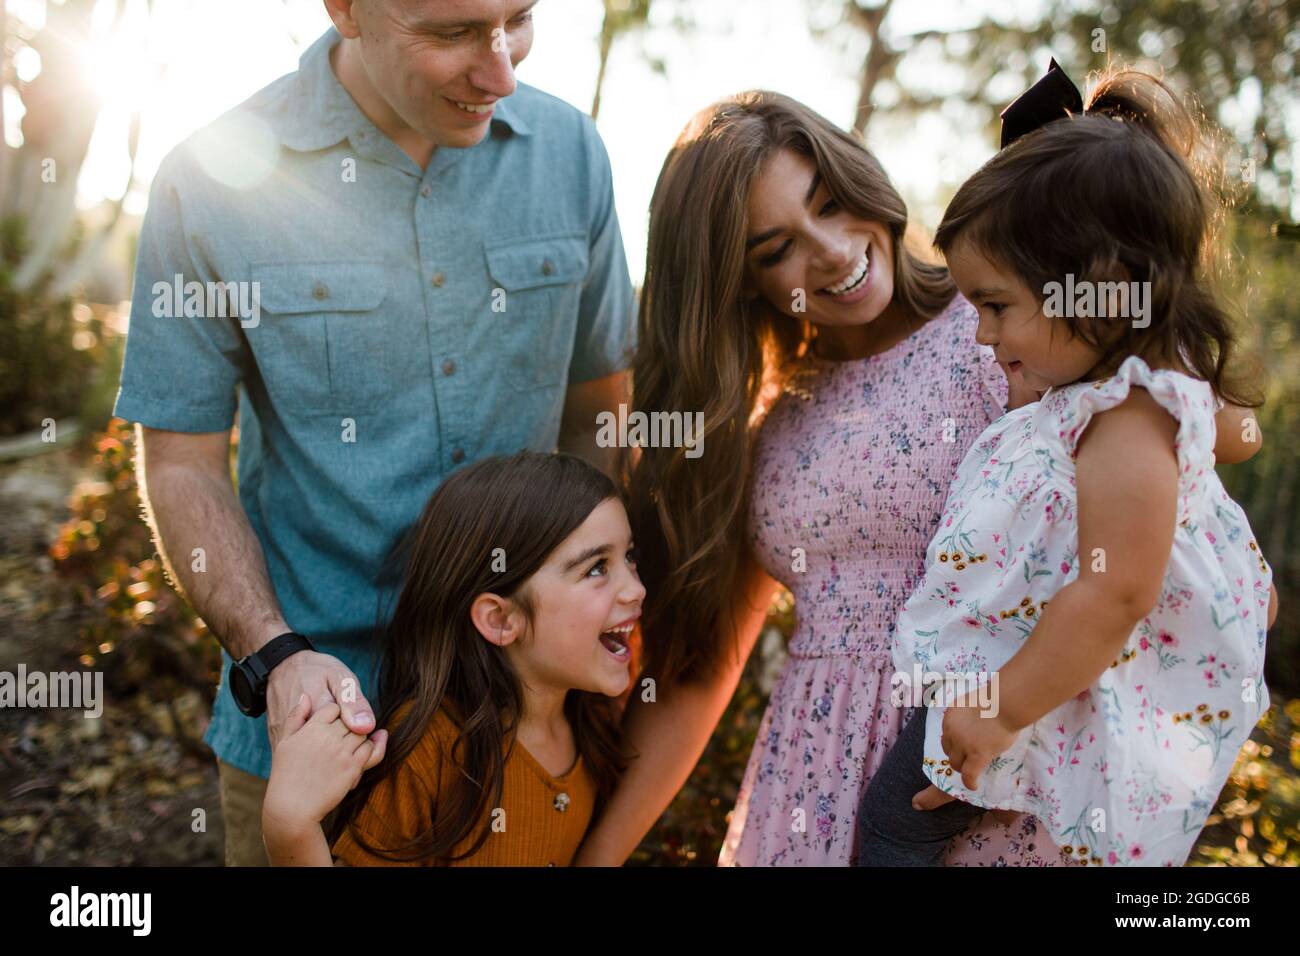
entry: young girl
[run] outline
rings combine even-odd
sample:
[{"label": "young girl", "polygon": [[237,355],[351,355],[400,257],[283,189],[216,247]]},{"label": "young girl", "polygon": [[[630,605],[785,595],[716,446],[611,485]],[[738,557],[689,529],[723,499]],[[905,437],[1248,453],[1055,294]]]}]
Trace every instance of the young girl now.
[{"label": "young girl", "polygon": [[[380,730],[369,739],[347,731],[332,704],[308,718],[305,697],[287,734],[276,747],[263,812],[263,834],[274,865],[331,865],[332,858],[349,865],[568,865],[596,811],[615,783],[624,761],[610,701],[629,685],[630,639],[645,593],[637,574],[626,511],[610,479],[577,457],[528,453],[482,460],[453,474],[434,492],[409,539],[405,582],[386,636],[380,691]],[[321,821],[341,802],[328,843]]]},{"label": "young girl", "polygon": [[[1161,83],[1143,74],[1123,71],[1103,79],[1081,115],[1043,117],[960,187],[935,237],[959,288],[979,310],[978,339],[1042,398],[990,424],[961,463],[918,585],[897,622],[894,657],[900,685],[920,674],[933,710],[916,712],[864,795],[859,818],[859,865],[935,864],[948,840],[987,808],[1032,812],[1071,859],[1096,864],[1180,865],[1186,860],[1248,734],[1269,702],[1263,679],[1265,633],[1277,610],[1270,572],[1242,510],[1227,495],[1215,472],[1215,411],[1224,403],[1258,405],[1230,384],[1225,373],[1233,343],[1227,318],[1202,274],[1213,218],[1197,124]],[[1052,299],[1059,289],[1074,289],[1064,303]],[[1249,419],[1240,440],[1255,440]]]}]

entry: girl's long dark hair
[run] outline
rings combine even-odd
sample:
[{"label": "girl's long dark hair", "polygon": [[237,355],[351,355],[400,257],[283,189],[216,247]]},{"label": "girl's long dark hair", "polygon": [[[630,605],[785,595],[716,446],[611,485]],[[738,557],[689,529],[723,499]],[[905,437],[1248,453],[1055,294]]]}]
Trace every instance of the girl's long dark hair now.
[{"label": "girl's long dark hair", "polygon": [[1135,70],[1113,69],[1100,77],[1081,115],[1064,117],[1027,134],[998,153],[959,188],[935,234],[935,246],[947,253],[960,242],[971,242],[983,255],[1015,271],[1042,302],[1048,282],[1062,283],[1066,275],[1093,282],[1133,281],[1149,283],[1149,328],[1105,316],[1079,317],[1069,314],[1055,319],[1102,353],[1096,369],[1113,370],[1129,355],[1168,360],[1178,358],[1228,402],[1251,407],[1261,404],[1257,381],[1246,384],[1246,369],[1233,369],[1237,341],[1228,313],[1214,290],[1215,266],[1222,266],[1218,241],[1228,195],[1214,130],[1157,78]]},{"label": "girl's long dark hair", "polygon": [[[522,452],[514,456],[485,458],[454,473],[436,490],[398,550],[407,570],[395,611],[383,635],[378,724],[391,732],[385,756],[342,801],[329,837],[331,844],[345,829],[367,851],[392,860],[418,860],[444,864],[473,855],[490,835],[488,812],[500,804],[506,760],[523,707],[522,684],[504,651],[485,640],[471,623],[470,610],[474,599],[485,591],[515,600],[531,618],[533,607],[525,583],[549,556],[603,501],[619,496],[611,479],[586,462],[570,455]],[[402,847],[374,848],[353,823],[377,784],[393,776],[428,730],[441,707],[458,726],[458,736],[452,749],[453,772],[444,774],[431,828]],[[596,780],[598,809],[612,791],[625,761],[611,699],[601,694],[571,690],[564,710],[573,730],[577,750]],[[396,725],[392,719],[404,705],[410,708]],[[474,840],[458,855],[452,851],[472,836]]]}]

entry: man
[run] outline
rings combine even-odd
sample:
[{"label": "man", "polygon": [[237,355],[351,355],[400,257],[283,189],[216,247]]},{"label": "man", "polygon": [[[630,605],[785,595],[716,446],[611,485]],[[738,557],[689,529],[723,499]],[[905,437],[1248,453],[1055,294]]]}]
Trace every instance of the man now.
[{"label": "man", "polygon": [[[174,579],[223,645],[223,675],[206,740],[218,756],[228,865],[264,864],[260,817],[272,745],[287,713],[305,692],[316,708],[337,699],[353,732],[374,731],[375,625],[385,620],[400,581],[388,554],[435,488],[453,469],[490,454],[559,447],[611,470],[613,450],[596,448],[596,414],[626,401],[626,371],[633,342],[631,289],[614,207],[608,158],[591,121],[572,107],[514,80],[514,69],[532,46],[531,0],[324,0],[334,26],[302,56],[298,71],[281,78],[171,152],[157,173],[140,239],[129,337],[115,414],[139,424],[137,472],[149,522]],[[239,408],[238,499],[228,466],[230,433]]]}]

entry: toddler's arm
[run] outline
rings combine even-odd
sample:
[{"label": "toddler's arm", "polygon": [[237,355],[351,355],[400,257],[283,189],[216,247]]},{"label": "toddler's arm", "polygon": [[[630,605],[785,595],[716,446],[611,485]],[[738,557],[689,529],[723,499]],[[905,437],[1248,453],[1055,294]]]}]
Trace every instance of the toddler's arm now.
[{"label": "toddler's arm", "polygon": [[971,788],[990,761],[1010,746],[1019,731],[1092,685],[1120,652],[1133,629],[1158,601],[1172,546],[1176,522],[1178,467],[1174,449],[1177,422],[1143,389],[1135,389],[1124,403],[1094,417],[1077,448],[1078,535],[1080,572],[1077,579],[1055,594],[1022,647],[997,673],[996,717],[982,717],[974,705],[948,708],[943,725],[945,754]]},{"label": "toddler's arm", "polygon": [[305,693],[288,717],[283,733],[273,751],[273,765],[263,806],[263,838],[272,866],[330,866],[334,862],[320,823],[359,781],[363,772],[381,762],[386,748],[387,730],[377,730],[369,737],[352,733],[342,721],[340,707],[331,702],[307,718],[311,704]]}]

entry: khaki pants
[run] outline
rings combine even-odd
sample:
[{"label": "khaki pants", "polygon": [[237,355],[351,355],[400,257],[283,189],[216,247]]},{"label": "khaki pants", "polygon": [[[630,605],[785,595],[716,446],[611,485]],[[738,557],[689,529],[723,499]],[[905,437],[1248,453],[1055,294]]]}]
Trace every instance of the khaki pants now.
[{"label": "khaki pants", "polygon": [[225,826],[225,866],[269,866],[262,836],[262,808],[267,785],[266,780],[218,760],[220,798]]},{"label": "khaki pants", "polygon": [[[262,834],[262,809],[268,781],[218,760],[220,798],[225,826],[225,866],[269,866]],[[321,823],[327,831],[335,815],[332,811]]]}]

